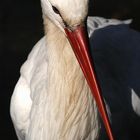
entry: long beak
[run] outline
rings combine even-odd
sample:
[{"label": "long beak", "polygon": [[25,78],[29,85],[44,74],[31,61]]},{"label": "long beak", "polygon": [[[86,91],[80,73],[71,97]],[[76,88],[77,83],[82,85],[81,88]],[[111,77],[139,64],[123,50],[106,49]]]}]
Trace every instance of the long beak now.
[{"label": "long beak", "polygon": [[101,95],[100,89],[98,83],[96,79],[95,71],[92,64],[90,57],[88,48],[89,44],[89,43],[86,31],[84,27],[85,26],[78,26],[77,28],[73,30],[68,30],[70,29],[66,28],[65,29],[66,34],[74,52],[82,70],[88,83],[91,90],[94,98],[98,107],[98,109],[100,113],[101,117],[103,121],[107,132],[110,139],[111,140],[113,140],[113,137],[111,129],[110,124],[107,113],[103,99]]}]

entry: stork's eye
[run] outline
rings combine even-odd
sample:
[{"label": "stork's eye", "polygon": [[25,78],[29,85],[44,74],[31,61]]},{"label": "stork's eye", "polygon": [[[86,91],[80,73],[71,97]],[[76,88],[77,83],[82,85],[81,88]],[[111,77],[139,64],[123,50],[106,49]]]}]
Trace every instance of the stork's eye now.
[{"label": "stork's eye", "polygon": [[54,6],[52,6],[52,8],[55,13],[60,15],[60,13],[58,9]]}]

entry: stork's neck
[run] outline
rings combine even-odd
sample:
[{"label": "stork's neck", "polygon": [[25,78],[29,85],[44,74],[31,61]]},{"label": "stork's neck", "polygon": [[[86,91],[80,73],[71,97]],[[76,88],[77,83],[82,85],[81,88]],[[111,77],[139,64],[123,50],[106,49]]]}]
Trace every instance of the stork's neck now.
[{"label": "stork's neck", "polygon": [[[47,49],[49,50],[53,50],[53,53],[56,53],[62,55],[64,50],[69,48],[70,51],[71,49],[71,48],[66,36],[65,35],[57,26],[53,24],[50,20],[46,19],[45,22],[45,31],[47,43]],[[71,53],[72,54],[73,54],[72,50]]]},{"label": "stork's neck", "polygon": [[[85,79],[79,65],[71,47],[71,46],[67,38],[63,32],[56,26],[50,21],[48,20],[46,25],[45,28],[47,44],[47,55],[49,62],[51,66],[49,68],[53,69],[54,67],[56,72],[58,69],[59,75],[60,75],[64,77],[65,75],[63,74],[70,73],[67,75],[71,74],[70,71],[72,72],[74,70],[76,75],[76,71],[78,72],[81,77],[84,83],[86,83]],[[68,78],[67,76],[66,80]]]},{"label": "stork's neck", "polygon": [[[70,106],[70,103],[74,102],[71,100],[77,100],[76,103],[80,99],[75,97],[83,95],[81,93],[85,90],[86,93],[90,91],[87,85],[86,81],[79,65],[68,40],[64,33],[50,21],[47,21],[47,25],[45,27],[46,32],[47,48],[48,71],[48,84],[51,84],[49,85],[47,86],[51,88],[47,91],[50,91],[52,95],[54,92],[55,94],[54,96],[58,95],[58,98],[61,97],[60,100],[63,100],[65,103],[65,100],[66,99],[68,102],[64,105],[66,108],[67,104]],[[56,88],[52,88],[52,84],[54,84]],[[79,92],[77,89],[79,86]],[[61,99],[65,97],[64,96],[66,97],[65,99]],[[57,91],[52,91],[52,90],[56,90]]]}]

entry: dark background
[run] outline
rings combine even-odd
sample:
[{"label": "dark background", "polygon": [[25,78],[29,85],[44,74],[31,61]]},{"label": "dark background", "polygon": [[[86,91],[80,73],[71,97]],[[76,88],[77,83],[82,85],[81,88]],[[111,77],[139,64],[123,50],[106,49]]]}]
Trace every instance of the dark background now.
[{"label": "dark background", "polygon": [[[10,118],[9,113],[10,99],[15,85],[18,79],[19,75],[19,70],[22,64],[26,59],[28,54],[32,48],[36,43],[43,35],[43,29],[40,2],[39,0],[1,0],[0,3],[0,66],[1,64],[0,71],[0,92],[1,90],[0,97],[0,136],[5,140],[16,140],[15,132],[14,131]],[[103,16],[108,18],[112,15],[111,14],[114,9],[115,1],[119,2],[121,1],[119,0],[95,0],[95,5],[91,0],[90,5],[89,15]],[[139,0],[135,0],[131,1],[127,0],[120,0],[124,2],[124,4],[129,4],[127,3],[131,2],[131,13],[127,17],[131,17],[139,19],[139,10],[140,4]],[[139,20],[133,24],[134,28],[139,28]]]}]

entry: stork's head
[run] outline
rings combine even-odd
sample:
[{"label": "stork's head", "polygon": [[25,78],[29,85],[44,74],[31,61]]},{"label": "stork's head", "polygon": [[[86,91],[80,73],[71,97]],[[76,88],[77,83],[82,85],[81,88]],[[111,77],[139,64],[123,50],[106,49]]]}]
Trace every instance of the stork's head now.
[{"label": "stork's head", "polygon": [[87,15],[88,7],[88,0],[41,0],[41,2],[43,10],[44,18],[46,17],[48,18],[63,31],[65,27],[70,29],[71,30],[75,29],[76,27],[80,25],[84,22]]}]

